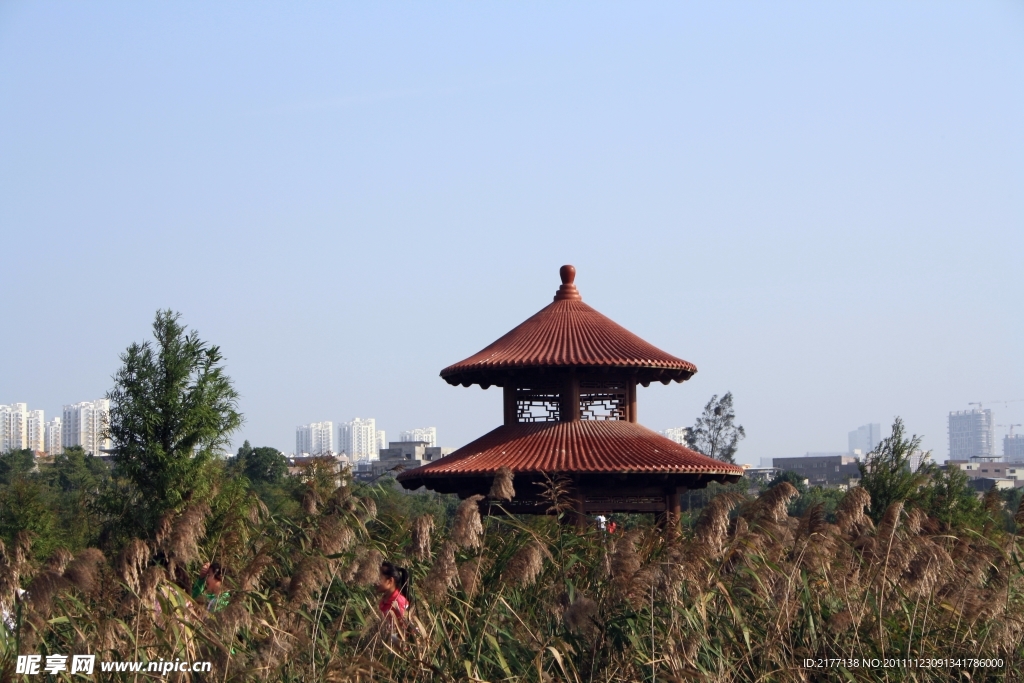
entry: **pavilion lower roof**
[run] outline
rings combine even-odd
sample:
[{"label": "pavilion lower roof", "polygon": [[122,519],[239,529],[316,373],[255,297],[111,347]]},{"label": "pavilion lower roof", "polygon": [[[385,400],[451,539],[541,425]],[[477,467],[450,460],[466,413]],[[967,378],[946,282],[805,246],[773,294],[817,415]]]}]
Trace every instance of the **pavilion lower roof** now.
[{"label": "pavilion lower roof", "polygon": [[744,474],[741,467],[707,457],[666,438],[636,423],[613,420],[584,420],[568,422],[539,422],[501,426],[441,459],[397,475],[404,486],[415,488],[433,477],[492,476],[503,466],[511,469],[513,473],[613,474],[619,473],[719,475],[734,476]]}]

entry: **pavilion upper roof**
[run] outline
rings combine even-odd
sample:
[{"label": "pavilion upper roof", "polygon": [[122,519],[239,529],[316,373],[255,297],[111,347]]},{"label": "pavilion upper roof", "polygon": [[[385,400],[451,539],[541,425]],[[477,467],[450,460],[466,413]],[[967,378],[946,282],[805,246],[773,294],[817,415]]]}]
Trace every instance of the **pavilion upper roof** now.
[{"label": "pavilion upper roof", "polygon": [[562,369],[568,368],[626,370],[645,386],[653,381],[670,382],[687,380],[698,370],[693,364],[660,350],[584,303],[574,284],[575,267],[563,266],[560,271],[562,283],[552,303],[476,354],[441,371],[441,377],[453,385],[504,385],[508,378],[519,371],[539,368]]}]

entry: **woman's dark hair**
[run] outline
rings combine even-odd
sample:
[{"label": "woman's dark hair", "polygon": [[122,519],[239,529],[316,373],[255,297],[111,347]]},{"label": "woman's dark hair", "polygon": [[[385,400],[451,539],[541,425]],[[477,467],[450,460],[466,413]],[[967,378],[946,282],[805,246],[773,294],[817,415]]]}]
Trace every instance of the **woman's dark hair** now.
[{"label": "woman's dark hair", "polygon": [[226,569],[218,562],[212,562],[209,567],[208,576],[212,576],[216,581],[222,581],[226,573]]},{"label": "woman's dark hair", "polygon": [[390,562],[383,562],[380,567],[380,571],[383,576],[393,579],[397,588],[405,598],[411,600],[411,577],[409,572],[406,568],[399,567]]}]

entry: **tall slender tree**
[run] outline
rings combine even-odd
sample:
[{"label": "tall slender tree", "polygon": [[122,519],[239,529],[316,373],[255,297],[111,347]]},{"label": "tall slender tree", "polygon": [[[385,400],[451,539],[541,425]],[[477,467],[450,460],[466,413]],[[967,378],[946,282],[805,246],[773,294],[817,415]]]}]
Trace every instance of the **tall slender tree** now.
[{"label": "tall slender tree", "polygon": [[120,358],[123,364],[114,377],[115,386],[106,396],[112,401],[108,431],[113,444],[117,475],[129,483],[122,512],[149,530],[165,511],[180,508],[187,500],[207,496],[211,487],[211,461],[227,445],[229,435],[241,425],[243,420],[237,409],[238,395],[224,369],[220,349],[199,339],[195,331],[190,332],[179,322],[180,314],[167,310],[157,311],[153,326],[153,340],[132,344]]},{"label": "tall slender tree", "polygon": [[728,392],[719,399],[717,394],[712,397],[705,406],[703,413],[696,421],[695,425],[687,431],[686,438],[687,446],[709,457],[734,464],[739,441],[745,437],[745,431],[743,427],[735,424],[735,415],[732,392]]},{"label": "tall slender tree", "polygon": [[858,467],[861,473],[861,485],[871,496],[870,516],[877,523],[891,504],[898,501],[916,504],[922,493],[920,489],[927,484],[932,473],[926,453],[915,471],[911,469],[911,456],[920,449],[922,438],[916,435],[907,437],[904,424],[900,417],[895,417],[891,432],[872,452],[868,453]]}]

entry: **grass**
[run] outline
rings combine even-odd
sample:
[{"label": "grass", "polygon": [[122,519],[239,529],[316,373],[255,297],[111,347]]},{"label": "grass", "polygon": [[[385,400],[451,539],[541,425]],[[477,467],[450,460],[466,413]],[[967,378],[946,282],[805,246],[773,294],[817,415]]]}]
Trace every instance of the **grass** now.
[{"label": "grass", "polygon": [[[431,496],[409,496],[382,485],[365,488],[347,480],[334,491],[311,485],[294,515],[268,510],[245,485],[223,486],[209,505],[196,504],[169,519],[154,539],[134,541],[113,557],[93,549],[36,559],[29,534],[21,534],[0,558],[0,601],[16,623],[0,644],[4,681],[13,679],[16,654],[93,653],[106,660],[211,660],[214,671],[198,681],[596,681],[1014,680],[1022,666],[1024,606],[1020,540],[994,511],[991,525],[949,531],[919,510],[894,502],[875,525],[864,512],[871,503],[863,489],[852,488],[829,514],[819,502],[796,517],[787,513],[797,490],[781,483],[753,501],[731,490],[718,495],[681,534],[647,524],[613,535],[560,523],[558,517],[522,517],[498,513],[479,520],[476,504]],[[412,628],[390,633],[381,622],[372,585],[384,558],[410,568],[414,578]],[[188,578],[209,559],[229,567],[230,605],[212,615],[190,598]],[[976,658],[1003,659],[1002,667],[889,668],[851,665],[854,659]],[[846,660],[846,665],[810,671],[801,666],[808,659]],[[29,595],[14,599],[18,585]]]}]

